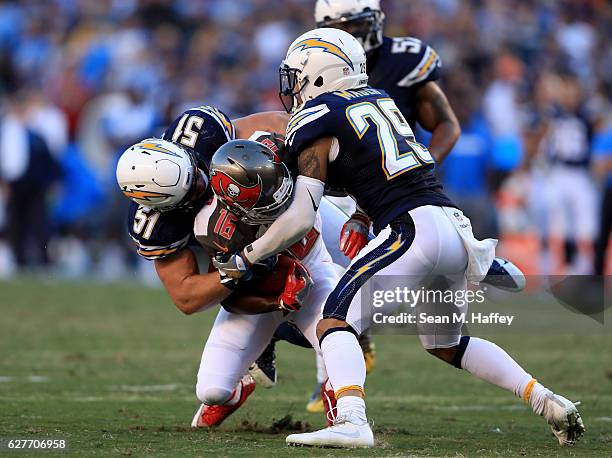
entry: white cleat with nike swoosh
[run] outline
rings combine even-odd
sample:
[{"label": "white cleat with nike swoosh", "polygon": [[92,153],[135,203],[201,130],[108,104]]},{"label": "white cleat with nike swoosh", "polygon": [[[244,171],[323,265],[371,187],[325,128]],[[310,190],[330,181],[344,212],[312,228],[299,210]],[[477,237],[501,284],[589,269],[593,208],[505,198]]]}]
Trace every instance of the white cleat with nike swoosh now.
[{"label": "white cleat with nike swoosh", "polygon": [[338,417],[332,426],[326,428],[318,431],[308,433],[294,434],[287,436],[286,443],[292,446],[338,447],[343,448],[369,448],[374,446],[374,439],[372,430],[368,422],[360,422],[353,418],[342,418]]}]

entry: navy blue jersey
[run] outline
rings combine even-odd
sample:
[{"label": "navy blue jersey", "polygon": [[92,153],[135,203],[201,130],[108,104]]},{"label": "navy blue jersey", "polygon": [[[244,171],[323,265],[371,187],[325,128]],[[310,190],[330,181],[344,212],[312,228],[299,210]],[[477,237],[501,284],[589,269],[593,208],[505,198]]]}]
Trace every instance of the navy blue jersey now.
[{"label": "navy blue jersey", "polygon": [[431,47],[414,37],[392,38],[385,37],[382,45],[368,54],[367,67],[370,86],[382,89],[389,94],[410,124],[414,128],[416,121],[416,114],[414,108],[416,102],[417,90],[425,83],[439,79],[441,71],[441,62],[439,56]]},{"label": "navy blue jersey", "polygon": [[[174,210],[163,212],[159,212],[132,202],[128,214],[128,230],[131,237],[137,245],[138,254],[149,260],[161,259],[175,253],[191,244],[197,244],[193,232],[194,219],[208,197],[204,197],[200,205],[195,208]],[[188,109],[176,118],[165,131],[163,138],[188,148],[195,154],[198,167],[208,174],[210,160],[218,148],[235,137],[235,129],[232,123],[226,115],[216,108],[208,106],[202,106],[195,108]]]},{"label": "navy blue jersey", "polygon": [[412,130],[393,100],[382,90],[366,87],[364,88],[323,94],[310,101],[290,118],[287,130],[287,146],[290,159],[295,161],[299,153],[319,138],[334,137],[338,140],[338,152],[331,154],[326,183],[334,189],[344,189],[371,218],[376,234],[396,217],[409,210],[426,205],[455,206],[443,192],[441,184],[434,173],[435,162],[425,147],[415,141]]},{"label": "navy blue jersey", "polygon": [[544,146],[548,160],[552,163],[557,164],[562,164],[567,166],[588,168],[590,164],[591,154],[591,146],[592,130],[588,122],[580,113],[573,113],[557,108],[547,121],[548,125],[548,131],[545,137]]},{"label": "navy blue jersey", "polygon": [[197,245],[193,232],[194,219],[202,205],[187,209],[179,209],[163,212],[159,212],[131,201],[128,216],[128,231],[137,248],[137,254],[149,260],[162,259],[175,253],[191,245]]},{"label": "navy blue jersey", "polygon": [[217,149],[227,142],[235,139],[235,128],[230,119],[222,111],[210,106],[202,106],[186,110],[171,123],[164,133],[163,139],[186,147],[195,153],[198,167],[208,173],[210,161]]}]

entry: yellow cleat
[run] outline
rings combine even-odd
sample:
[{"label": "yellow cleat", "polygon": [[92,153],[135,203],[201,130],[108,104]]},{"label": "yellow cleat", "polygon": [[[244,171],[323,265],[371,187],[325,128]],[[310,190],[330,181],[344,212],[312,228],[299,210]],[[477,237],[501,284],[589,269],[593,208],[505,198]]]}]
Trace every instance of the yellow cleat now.
[{"label": "yellow cleat", "polygon": [[320,397],[317,399],[311,400],[307,403],[306,410],[311,413],[320,413],[324,412],[324,408],[322,399]]},{"label": "yellow cleat", "polygon": [[325,412],[323,402],[321,396],[321,385],[317,384],[315,389],[312,394],[306,406],[306,410],[311,413],[320,413]]}]

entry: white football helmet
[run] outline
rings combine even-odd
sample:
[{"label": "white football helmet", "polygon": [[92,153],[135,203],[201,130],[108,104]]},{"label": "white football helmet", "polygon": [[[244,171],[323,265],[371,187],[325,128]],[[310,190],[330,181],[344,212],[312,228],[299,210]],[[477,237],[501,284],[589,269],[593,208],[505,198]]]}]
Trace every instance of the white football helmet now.
[{"label": "white football helmet", "polygon": [[318,27],[330,27],[342,29],[350,33],[359,40],[367,53],[383,44],[383,24],[385,16],[380,7],[380,0],[317,0],[315,7],[315,20]]},{"label": "white football helmet", "polygon": [[339,29],[327,28],[321,28],[307,32],[296,39],[290,46],[285,59],[281,64],[279,71],[280,75],[280,98],[287,112],[294,112],[301,108],[303,104],[321,94],[329,92],[359,88],[367,85],[366,60],[365,51],[361,45],[352,35]]},{"label": "white football helmet", "polygon": [[193,200],[197,190],[207,186],[207,180],[203,173],[196,167],[194,158],[188,151],[173,143],[165,140],[154,138],[149,138],[141,141],[125,150],[119,159],[116,171],[117,182],[124,195],[139,204],[161,211],[165,211],[190,204]]}]

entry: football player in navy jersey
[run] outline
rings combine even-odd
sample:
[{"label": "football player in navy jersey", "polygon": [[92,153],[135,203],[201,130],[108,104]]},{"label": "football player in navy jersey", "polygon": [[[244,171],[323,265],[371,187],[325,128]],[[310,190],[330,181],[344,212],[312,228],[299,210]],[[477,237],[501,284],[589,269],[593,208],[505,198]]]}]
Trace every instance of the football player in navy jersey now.
[{"label": "football player in navy jersey", "polygon": [[[288,116],[279,112],[261,113],[232,121],[218,109],[208,106],[199,106],[185,111],[170,124],[161,139],[146,139],[124,151],[117,165],[117,180],[124,195],[132,200],[128,217],[128,231],[142,257],[153,261],[158,275],[178,309],[187,314],[192,314],[217,305],[228,295],[228,289],[220,284],[217,272],[200,273],[195,255],[191,248],[199,245],[194,235],[194,220],[211,196],[209,185],[209,165],[214,152],[221,146],[238,137],[249,137],[280,153],[283,137],[263,130],[285,133]],[[271,387],[276,381],[274,345],[270,344],[250,369],[250,373],[265,387]],[[330,245],[337,247],[340,228],[348,217],[329,202],[322,210],[328,228],[321,231]],[[292,323],[283,323],[278,327],[273,340],[285,340],[295,345],[311,348],[310,343]],[[190,151],[188,155],[177,153],[175,145]],[[342,256],[336,249],[335,258]]]},{"label": "football player in navy jersey", "polygon": [[[138,254],[146,259],[155,261],[156,272],[179,309],[188,314],[194,313],[216,298],[214,284],[194,273],[195,257],[189,247],[198,245],[193,234],[194,219],[208,198],[204,193],[208,178],[210,160],[216,150],[229,141],[239,138],[252,138],[274,149],[282,148],[282,138],[266,132],[285,133],[288,117],[286,113],[280,112],[259,113],[232,121],[220,110],[211,106],[202,106],[189,109],[180,114],[165,130],[162,139],[184,147],[193,153],[194,162],[191,166],[198,182],[182,202],[173,198],[181,193],[174,181],[163,185],[153,182],[151,172],[159,163],[154,140],[133,146],[138,170],[131,170],[132,163],[120,163],[118,167],[118,179],[125,195],[131,199],[128,218],[128,232],[136,245]],[[278,329],[273,340],[251,368],[251,373],[263,387],[272,387],[276,381],[275,344],[278,339],[300,346],[309,345],[302,335],[293,327],[283,323]],[[344,213],[326,201],[323,208],[324,216],[323,237],[335,263],[345,265],[346,258],[339,248],[339,230],[348,218]],[[369,372],[373,366],[374,351],[366,335],[361,340]],[[318,367],[317,378],[321,384],[327,377],[323,367]],[[140,154],[143,147],[152,153],[146,157]],[[121,160],[129,158],[130,148]],[[171,166],[170,162],[164,161],[164,165]]]},{"label": "football player in navy jersey", "polygon": [[[374,437],[367,419],[364,399],[365,365],[357,338],[372,322],[371,310],[360,291],[374,275],[400,276],[408,290],[423,288],[442,277],[447,285],[444,292],[465,293],[468,280],[478,282],[483,280],[495,255],[496,240],[475,240],[470,222],[445,194],[433,171],[434,160],[426,147],[416,142],[409,124],[391,97],[382,90],[368,86],[365,51],[356,39],[342,30],[323,28],[305,33],[292,43],[280,68],[281,100],[292,115],[287,128],[288,154],[298,172],[292,203],[258,239],[217,266],[222,275],[238,278],[248,275],[253,264],[283,250],[304,236],[313,225],[326,185],[345,190],[372,220],[375,237],[354,259],[326,301],[316,330],[336,405],[334,424],[317,432],[288,435],[287,444],[347,447],[370,447],[374,445]],[[536,414],[544,416],[561,445],[572,445],[584,434],[583,423],[574,403],[541,385],[503,350],[487,340],[461,335],[463,320],[454,319],[439,327],[416,324],[422,345],[432,355],[483,380],[510,391],[530,405]],[[467,303],[444,303],[446,317],[465,316]]]},{"label": "football player in navy jersey", "polygon": [[[544,134],[539,148],[545,157],[548,168],[544,182],[545,191],[542,197],[546,207],[548,237],[544,238],[549,248],[553,263],[549,270],[556,275],[565,271],[564,264],[572,275],[589,275],[593,273],[593,245],[597,230],[597,192],[589,169],[591,160],[592,126],[583,104],[583,96],[578,81],[573,77],[565,76],[560,79],[553,93],[556,101],[542,117],[541,122]],[[574,242],[576,250],[573,260],[567,259],[565,246],[568,241]]]},{"label": "football player in navy jersey", "polygon": [[[427,150],[439,164],[449,153],[461,134],[459,123],[443,91],[436,82],[441,76],[441,59],[433,48],[415,37],[386,37],[383,33],[385,15],[380,6],[380,0],[317,0],[314,14],[317,27],[328,27],[341,29],[353,35],[366,51],[368,82],[370,86],[384,90],[394,101],[413,131],[417,122],[432,134]],[[521,291],[525,283],[524,275],[514,264],[504,258],[496,257],[493,261],[485,282],[509,291]],[[358,210],[348,222],[343,232],[341,249],[351,260],[367,242],[367,227],[370,222],[368,216]]]},{"label": "football player in navy jersey", "polygon": [[[129,223],[128,230],[137,247],[138,254],[149,260],[161,260],[155,264],[158,270],[175,272],[175,262],[169,263],[170,255],[177,253],[194,242],[192,235],[194,217],[206,199],[199,199],[193,202],[177,202],[174,198],[177,185],[151,183],[151,168],[156,166],[158,158],[150,155],[150,164],[142,163],[142,177],[130,169],[124,172],[126,177],[124,194],[132,200],[129,212]],[[169,125],[162,138],[187,148],[194,153],[193,173],[197,175],[198,187],[207,187],[208,177],[208,165],[213,154],[220,146],[236,138],[247,138],[257,131],[263,131],[284,133],[288,116],[279,112],[260,113],[232,121],[222,111],[210,106],[202,106],[186,110]],[[181,310],[187,313],[192,309],[188,302],[193,298],[185,297],[186,293],[169,291],[173,298],[180,298]],[[149,143],[144,147],[154,147],[154,141]],[[121,165],[118,169],[118,174],[123,173]],[[187,201],[194,196],[187,195]],[[169,262],[160,262],[163,258]],[[163,213],[156,212],[163,208]]]},{"label": "football player in navy jersey", "polygon": [[[441,59],[433,48],[415,37],[386,37],[383,33],[385,15],[380,6],[380,0],[317,0],[314,15],[317,27],[328,27],[341,29],[353,35],[366,50],[368,82],[370,86],[384,90],[394,101],[413,131],[417,123],[432,134],[428,151],[439,164],[449,154],[461,134],[459,123],[443,91],[436,82],[441,77]],[[370,218],[361,211],[356,211],[343,228],[340,248],[348,258],[353,259],[367,243]],[[493,261],[485,282],[509,291],[520,291],[526,283],[523,274],[514,264],[504,258],[496,257]],[[316,389],[307,408],[312,411],[322,405]],[[361,341],[374,347],[364,334]]]},{"label": "football player in navy jersey", "polygon": [[[180,273],[183,284],[176,284],[176,268],[170,272],[165,271],[164,249],[158,250],[156,264],[161,279],[178,307],[186,313],[204,310],[222,304],[203,351],[196,386],[197,397],[202,403],[193,418],[192,427],[204,428],[219,425],[245,402],[255,388],[255,380],[245,372],[256,356],[262,352],[281,323],[291,321],[291,326],[298,330],[309,348],[316,344],[315,330],[323,301],[335,285],[340,269],[332,261],[321,238],[320,219],[305,240],[297,243],[283,256],[274,256],[262,263],[257,275],[249,282],[237,282],[219,275],[211,263],[208,273],[200,273],[196,263],[188,273],[183,269]],[[124,194],[132,199],[144,200],[157,208],[142,213],[147,217],[134,220],[134,233],[149,241],[160,223],[160,231],[172,224],[166,217],[178,208],[190,208],[197,213],[192,220],[192,232],[212,260],[218,252],[231,252],[253,241],[259,231],[265,229],[292,199],[293,182],[290,173],[277,154],[260,142],[240,140],[226,142],[210,161],[210,182],[213,189],[226,189],[225,199],[241,203],[242,213],[235,212],[208,192],[206,175],[197,167],[195,154],[173,142],[161,139],[146,139],[130,147],[122,154],[117,167],[118,182]],[[194,309],[187,309],[175,296],[181,288],[195,288]],[[251,177],[238,174],[246,164],[258,164],[258,180],[255,187],[243,183]],[[166,256],[169,263],[184,253],[192,253],[188,248]],[[242,148],[219,158],[223,149],[236,144]],[[271,185],[283,182],[282,193]]]},{"label": "football player in navy jersey", "polygon": [[459,123],[445,95],[436,82],[441,77],[441,60],[433,48],[415,37],[403,37],[391,38],[383,35],[384,14],[380,7],[380,0],[317,0],[315,7],[315,20],[318,27],[331,27],[347,31],[357,39],[366,51],[369,86],[382,89],[392,98],[414,131],[417,122],[424,128],[431,132],[432,136],[428,149],[437,162],[441,162],[449,153],[461,134]]}]

